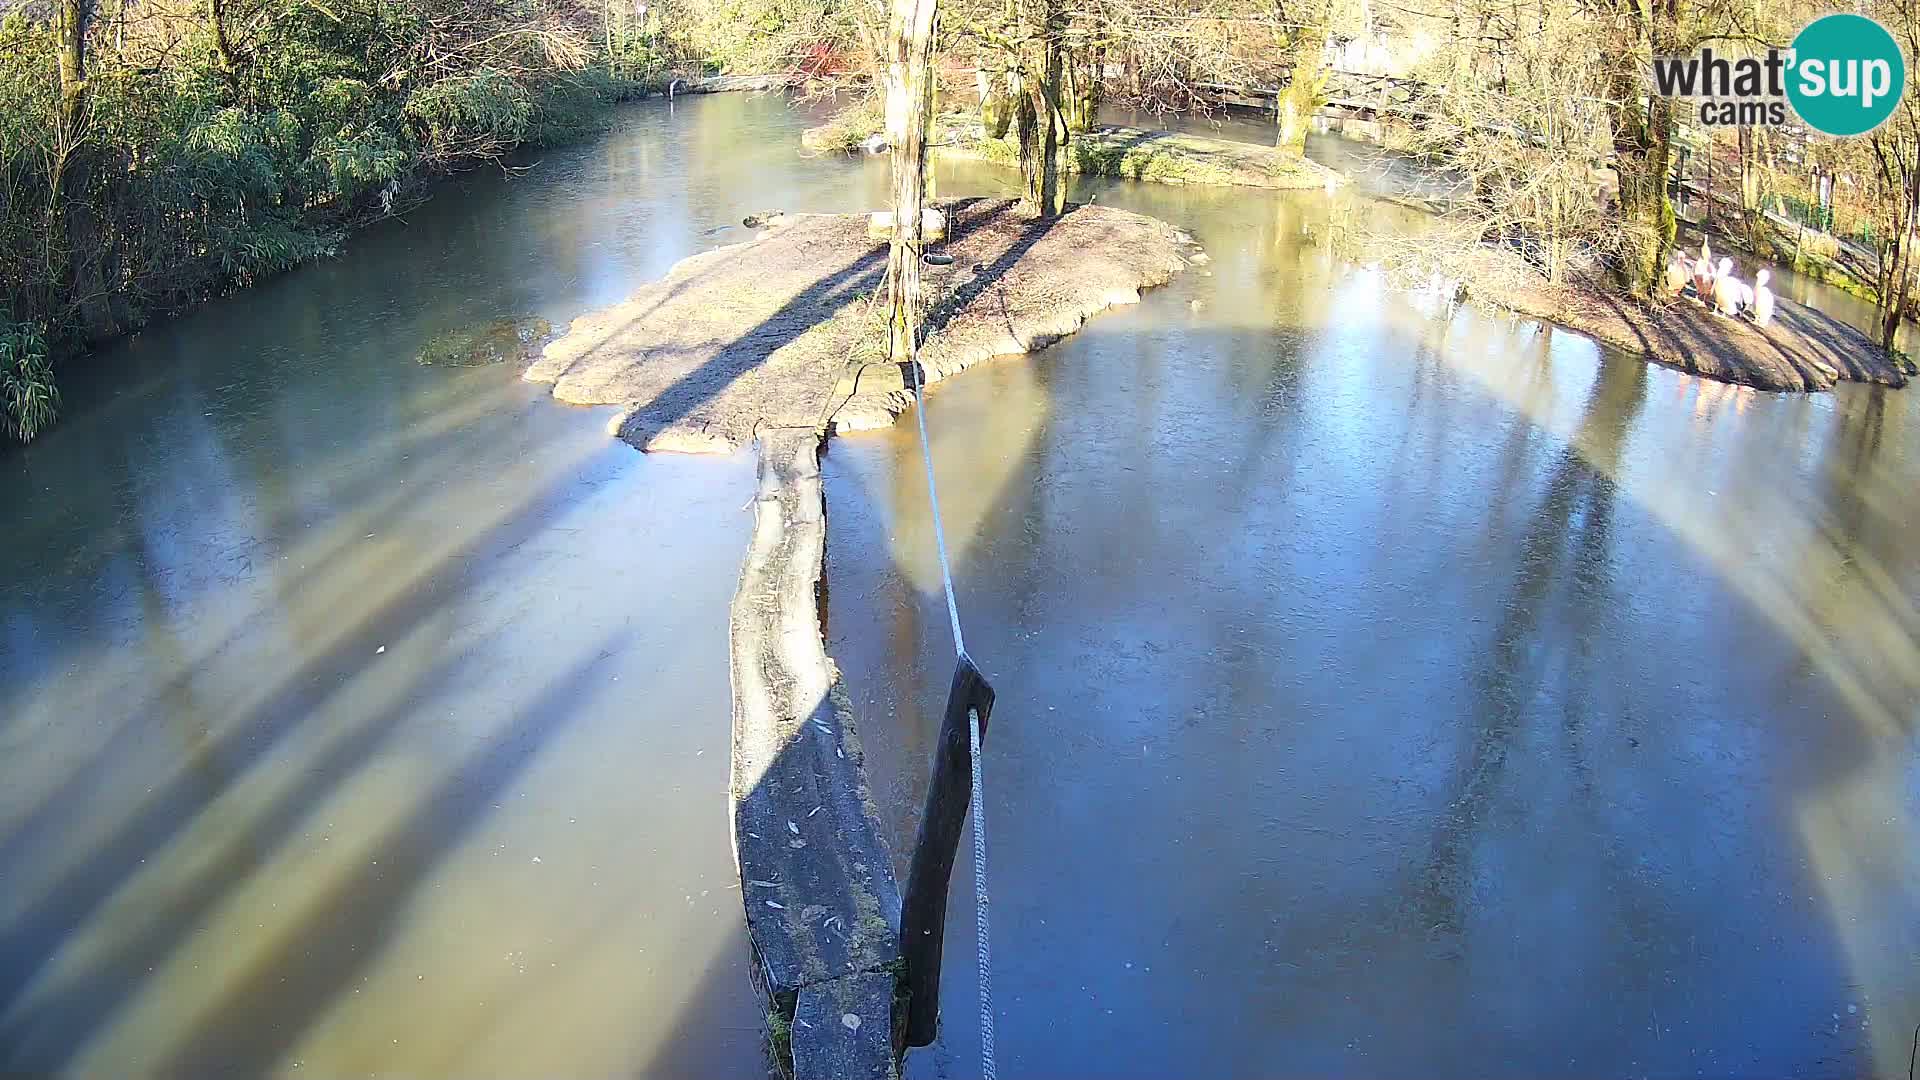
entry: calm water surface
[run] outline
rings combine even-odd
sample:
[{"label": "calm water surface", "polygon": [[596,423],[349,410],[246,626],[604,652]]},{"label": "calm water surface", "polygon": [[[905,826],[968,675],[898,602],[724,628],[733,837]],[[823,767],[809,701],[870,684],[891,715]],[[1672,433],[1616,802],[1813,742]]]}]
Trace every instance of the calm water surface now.
[{"label": "calm water surface", "polygon": [[[986,761],[1002,1075],[1470,1077],[1712,1076],[1903,1077],[1920,1008],[1920,544],[1920,423],[1913,394],[1857,387],[1821,396],[1760,395],[1615,356],[1574,335],[1403,294],[1337,256],[1339,229],[1391,225],[1387,210],[1318,193],[1267,195],[1101,185],[1098,201],[1156,213],[1196,233],[1214,262],[1032,359],[1001,361],[934,388],[928,408],[968,647],[1000,689]],[[836,440],[827,456],[833,651],[849,680],[899,857],[909,844],[952,657],[913,428]],[[909,1059],[912,1077],[965,1077],[977,1070],[970,881],[964,854],[955,878],[943,1041]]]},{"label": "calm water surface", "polygon": [[761,1075],[764,1061],[727,832],[728,730],[725,613],[748,532],[752,461],[643,457],[606,436],[607,413],[561,407],[510,368],[421,368],[413,356],[432,334],[504,314],[538,313],[557,324],[619,298],[687,254],[743,235],[719,228],[767,204],[846,210],[864,203],[861,174],[791,152],[801,121],[775,100],[728,96],[632,107],[606,139],[454,181],[424,207],[354,238],[340,256],[144,332],[67,380],[68,417],[39,444],[0,456],[0,927],[0,1071],[114,1075]]},{"label": "calm water surface", "polygon": [[[1204,240],[1215,262],[1034,359],[995,363],[936,389],[930,409],[970,645],[1002,690],[989,757],[1002,1066],[1007,1075],[1900,1075],[1920,1008],[1919,625],[1913,500],[1920,455],[1912,398],[1883,390],[1772,398],[1609,357],[1578,337],[1412,299],[1337,257],[1340,233],[1388,212],[1351,198],[1104,186],[1086,193],[1172,219]],[[0,883],[0,1071],[77,1073],[762,1076],[764,1066],[726,831],[726,605],[747,533],[751,461],[642,457],[606,437],[606,413],[560,407],[508,369],[422,369],[412,355],[434,333],[506,313],[565,320],[618,299],[757,209],[851,210],[879,203],[884,167],[794,153],[801,117],[774,100],[727,96],[634,107],[608,139],[546,155],[520,176],[476,173],[342,255],[141,335],[68,381],[69,418],[36,446],[0,456]],[[950,659],[915,448],[904,430],[837,440],[828,456],[832,641],[861,711],[877,790],[903,857]],[[944,1041],[909,1060],[917,1077],[972,1075],[971,965],[955,960]],[[1011,191],[1011,176],[943,170],[941,195]],[[949,932],[955,958],[972,954],[964,863]]]}]

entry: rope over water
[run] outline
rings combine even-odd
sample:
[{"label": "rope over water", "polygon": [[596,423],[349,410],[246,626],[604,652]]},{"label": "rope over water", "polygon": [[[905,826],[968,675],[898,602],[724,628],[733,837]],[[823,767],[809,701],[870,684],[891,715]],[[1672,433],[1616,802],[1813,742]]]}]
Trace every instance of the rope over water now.
[{"label": "rope over water", "polygon": [[[977,709],[968,708],[971,779],[971,820],[977,954],[977,973],[982,1055],[981,1073],[984,1080],[997,1080],[995,1057],[995,1036],[991,997],[991,969],[986,858],[986,836],[980,718]],[[929,496],[929,506],[956,658],[967,659],[939,505],[931,449],[925,418],[925,404],[917,327],[913,335],[910,362],[915,412]]]}]

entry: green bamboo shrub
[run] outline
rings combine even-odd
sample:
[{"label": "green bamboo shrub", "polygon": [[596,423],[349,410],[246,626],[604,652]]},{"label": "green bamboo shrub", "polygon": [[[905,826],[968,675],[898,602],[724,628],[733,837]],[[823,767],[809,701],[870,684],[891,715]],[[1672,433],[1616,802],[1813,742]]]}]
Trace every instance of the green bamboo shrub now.
[{"label": "green bamboo shrub", "polygon": [[10,436],[24,442],[33,440],[55,420],[60,402],[59,391],[55,384],[44,335],[36,325],[15,323],[0,313],[0,424]]}]

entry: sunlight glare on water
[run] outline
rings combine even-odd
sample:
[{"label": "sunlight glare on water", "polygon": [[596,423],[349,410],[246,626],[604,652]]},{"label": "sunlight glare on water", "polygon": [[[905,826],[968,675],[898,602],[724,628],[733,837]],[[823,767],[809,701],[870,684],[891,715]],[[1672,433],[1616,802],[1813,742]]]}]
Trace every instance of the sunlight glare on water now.
[{"label": "sunlight glare on water", "polygon": [[[1399,210],[1340,193],[1264,195],[1103,183],[1082,192],[1164,217],[1199,237],[1212,261],[1034,358],[1001,361],[935,388],[928,405],[948,529],[969,649],[1000,692],[987,752],[1000,1062],[1008,1074],[1438,1076],[1740,1075],[1904,1076],[1920,1003],[1919,551],[1913,546],[1920,438],[1912,393],[1854,386],[1816,396],[1765,395],[1649,366],[1562,331],[1410,294],[1341,257],[1340,228],[1411,228]],[[897,852],[910,841],[950,663],[915,445],[900,430],[841,439],[828,461],[832,651],[846,673]],[[967,1076],[977,1037],[962,1023],[908,1063],[914,1077]],[[970,903],[950,912],[949,946],[970,946]],[[965,1001],[973,982],[964,965],[946,970],[946,994]],[[1016,432],[987,430],[990,414],[1021,418]]]}]

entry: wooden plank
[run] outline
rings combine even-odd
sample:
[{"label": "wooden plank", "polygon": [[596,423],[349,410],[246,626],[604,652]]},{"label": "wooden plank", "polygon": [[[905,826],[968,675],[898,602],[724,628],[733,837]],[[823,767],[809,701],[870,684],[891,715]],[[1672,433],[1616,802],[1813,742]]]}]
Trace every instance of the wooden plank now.
[{"label": "wooden plank", "polygon": [[926,802],[911,862],[902,912],[901,943],[908,992],[906,1041],[909,1046],[927,1046],[937,1035],[940,978],[950,877],[971,796],[972,768],[969,711],[978,713],[983,747],[994,698],[992,687],[964,654],[958,658],[935,750]]}]

